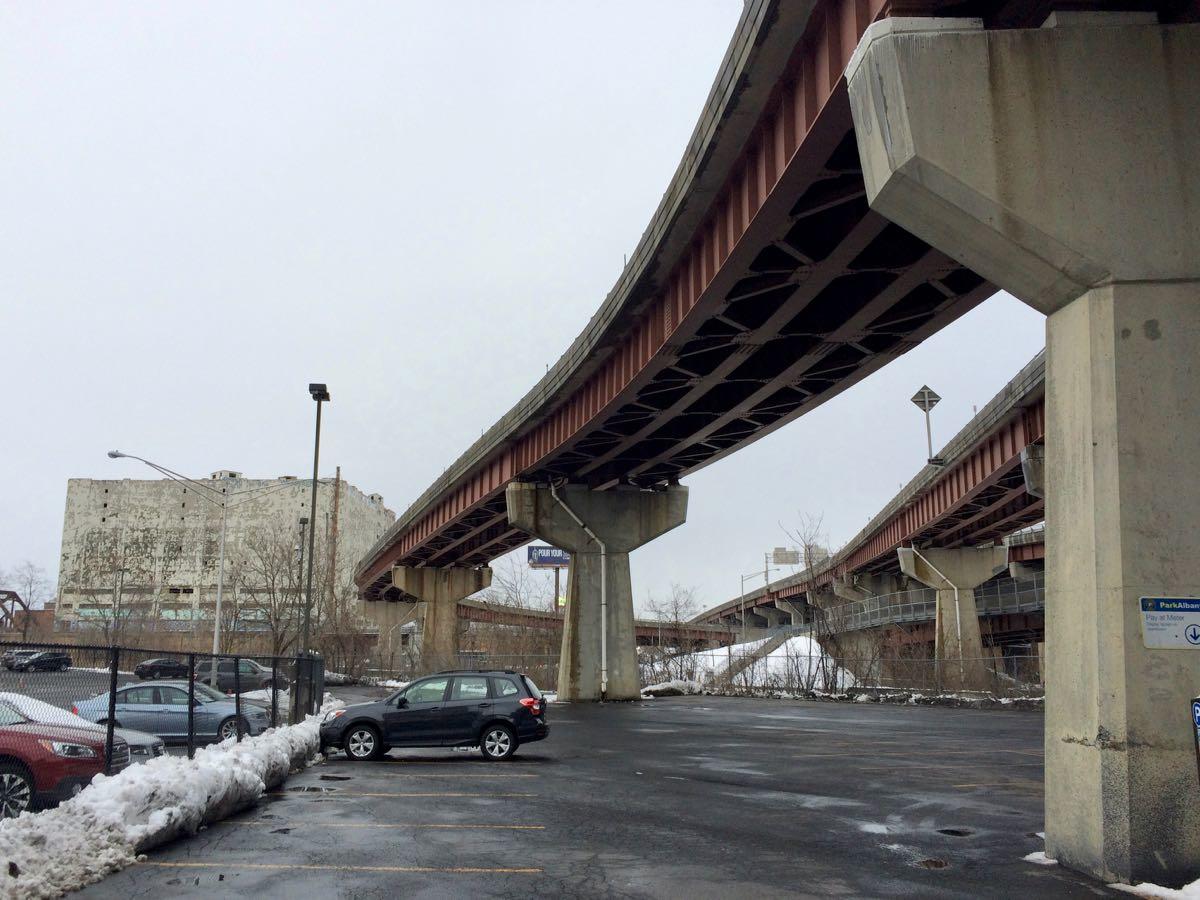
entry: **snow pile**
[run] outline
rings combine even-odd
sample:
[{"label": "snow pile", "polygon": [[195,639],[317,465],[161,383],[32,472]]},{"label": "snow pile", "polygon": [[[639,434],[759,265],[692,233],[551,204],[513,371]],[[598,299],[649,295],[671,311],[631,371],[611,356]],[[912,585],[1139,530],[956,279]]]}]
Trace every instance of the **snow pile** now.
[{"label": "snow pile", "polygon": [[384,688],[390,690],[399,690],[407,686],[411,682],[387,679],[371,678],[365,678],[361,680],[362,684]]},{"label": "snow pile", "polygon": [[1044,851],[1038,851],[1022,857],[1024,861],[1047,866],[1057,865],[1057,860],[1047,857]]},{"label": "snow pile", "polygon": [[325,671],[324,676],[325,683],[329,685],[348,685],[356,683],[357,679],[352,676],[342,673],[330,671]]},{"label": "snow pile", "polygon": [[701,694],[705,691],[700,684],[694,681],[685,681],[678,679],[644,687],[641,691],[642,695],[652,697],[692,695]]},{"label": "snow pile", "polygon": [[769,639],[737,644],[730,648],[716,648],[689,654],[683,658],[685,671],[693,663],[696,679],[710,684],[727,678],[727,674],[732,668],[734,684],[746,687],[767,687],[806,690],[822,690],[843,689],[857,686],[854,676],[823,651],[817,640],[806,634],[792,636],[762,658],[755,658],[755,654]]},{"label": "snow pile", "polygon": [[[272,700],[272,691],[270,688],[244,692],[240,695],[243,700],[247,700],[264,704],[269,708]],[[281,710],[288,710],[290,702],[290,692],[284,688],[275,692],[277,706]]]},{"label": "snow pile", "polygon": [[1151,898],[1159,898],[1159,900],[1200,900],[1200,879],[1178,889],[1167,888],[1146,882],[1135,885],[1113,884],[1107,885],[1113,889],[1133,894],[1140,897]]},{"label": "snow pile", "polygon": [[328,700],[321,713],[297,725],[273,729],[239,744],[232,740],[196,751],[195,760],[171,756],[158,757],[110,777],[99,775],[80,794],[54,809],[0,821],[0,898],[54,898],[82,887],[135,862],[138,854],[214,822],[254,803],[267,790],[281,783],[292,769],[304,766],[319,751],[319,726],[325,712],[342,704]]}]

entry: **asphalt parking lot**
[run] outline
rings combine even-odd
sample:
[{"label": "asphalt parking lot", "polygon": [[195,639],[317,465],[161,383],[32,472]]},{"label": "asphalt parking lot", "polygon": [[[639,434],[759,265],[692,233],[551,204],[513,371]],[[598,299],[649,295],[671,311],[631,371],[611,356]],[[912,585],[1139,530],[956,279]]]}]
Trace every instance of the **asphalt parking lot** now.
[{"label": "asphalt parking lot", "polygon": [[396,751],[378,763],[352,763],[339,755],[296,776],[253,809],[168,848],[82,892],[93,897],[230,896],[291,897],[430,897],[567,895],[593,897],[1077,897],[1109,894],[1103,887],[1064,870],[1022,862],[1021,857],[1042,846],[1042,720],[1039,713],[694,697],[623,704],[550,706],[551,739],[526,746],[508,763],[492,764],[463,751]]}]

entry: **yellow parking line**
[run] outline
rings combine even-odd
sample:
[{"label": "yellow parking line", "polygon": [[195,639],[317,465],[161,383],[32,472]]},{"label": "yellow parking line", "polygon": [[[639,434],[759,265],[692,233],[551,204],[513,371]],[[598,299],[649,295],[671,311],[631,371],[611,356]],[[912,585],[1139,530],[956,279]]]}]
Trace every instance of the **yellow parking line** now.
[{"label": "yellow parking line", "polygon": [[1022,781],[1013,781],[1011,782],[969,783],[952,785],[952,787],[961,789],[974,788],[994,787],[1009,788],[1020,788],[1030,790],[1043,791],[1043,784],[1038,782]]},{"label": "yellow parking line", "polygon": [[319,793],[324,797],[407,797],[411,798],[442,797],[460,798],[469,797],[524,798],[537,796],[531,793],[508,792],[500,793],[435,792],[366,792],[344,791],[339,789],[328,793],[318,792],[271,792],[275,796],[283,796],[302,797],[306,793]]},{"label": "yellow parking line", "polygon": [[473,829],[496,830],[545,830],[545,825],[473,824],[433,823],[351,823],[329,822],[300,822],[259,820],[244,822],[231,820],[227,823],[231,825],[288,827],[289,828],[306,827],[335,828],[419,829]]},{"label": "yellow parking line", "polygon": [[247,863],[229,860],[218,862],[176,862],[147,860],[140,863],[142,865],[163,868],[194,869],[212,869],[295,870],[387,873],[448,873],[471,874],[540,874],[544,869],[532,867],[480,867],[380,866],[301,864],[291,864]]}]

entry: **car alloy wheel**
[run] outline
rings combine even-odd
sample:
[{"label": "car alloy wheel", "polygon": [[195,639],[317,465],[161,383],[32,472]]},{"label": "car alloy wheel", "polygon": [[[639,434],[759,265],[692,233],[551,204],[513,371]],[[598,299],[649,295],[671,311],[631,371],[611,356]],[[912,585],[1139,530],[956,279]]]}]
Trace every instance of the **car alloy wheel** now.
[{"label": "car alloy wheel", "polygon": [[30,808],[32,797],[32,787],[30,781],[24,775],[17,771],[10,769],[6,771],[0,771],[0,818],[14,818],[24,811]]},{"label": "car alloy wheel", "polygon": [[222,741],[237,737],[237,722],[233,717],[221,723],[218,734],[219,739]]},{"label": "car alloy wheel", "polygon": [[371,729],[364,727],[359,727],[352,730],[346,739],[345,745],[347,754],[354,759],[359,760],[369,759],[375,754],[377,746],[377,739],[375,734]]},{"label": "car alloy wheel", "polygon": [[481,746],[484,753],[489,758],[498,760],[508,757],[514,750],[512,733],[506,728],[502,727],[494,727],[486,730]]}]

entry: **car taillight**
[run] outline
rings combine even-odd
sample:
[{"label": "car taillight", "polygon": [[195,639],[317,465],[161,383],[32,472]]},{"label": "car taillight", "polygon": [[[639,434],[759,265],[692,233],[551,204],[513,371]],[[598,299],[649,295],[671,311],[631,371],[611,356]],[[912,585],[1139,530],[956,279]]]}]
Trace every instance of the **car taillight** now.
[{"label": "car taillight", "polygon": [[531,698],[523,698],[518,702],[523,706],[529,709],[535,715],[539,715],[541,712],[541,702],[539,699]]},{"label": "car taillight", "polygon": [[78,715],[78,709],[77,705],[73,705],[71,710],[73,714]]}]

